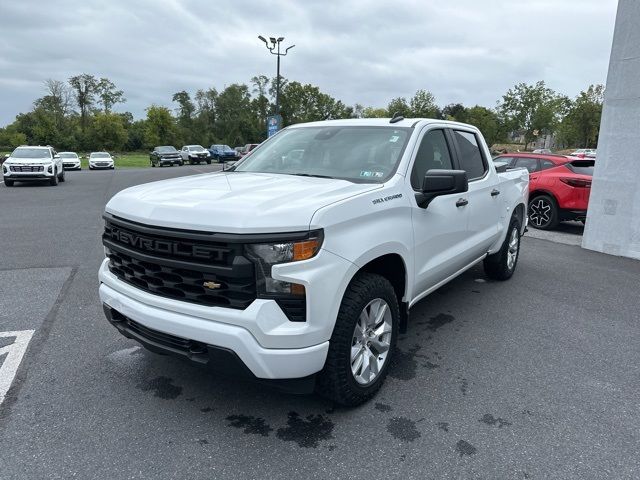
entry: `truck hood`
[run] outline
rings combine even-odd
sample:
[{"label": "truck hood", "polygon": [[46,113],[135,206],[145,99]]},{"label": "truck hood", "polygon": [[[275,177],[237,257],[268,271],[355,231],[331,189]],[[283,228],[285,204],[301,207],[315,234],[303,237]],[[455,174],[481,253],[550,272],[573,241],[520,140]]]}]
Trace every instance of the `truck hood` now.
[{"label": "truck hood", "polygon": [[240,172],[226,172],[191,176],[140,185],[125,190],[115,195],[107,204],[106,211],[119,217],[146,224],[182,229],[230,233],[269,233],[307,230],[312,217],[318,209],[335,202],[383,187],[379,184],[356,184],[342,180],[275,174]]}]

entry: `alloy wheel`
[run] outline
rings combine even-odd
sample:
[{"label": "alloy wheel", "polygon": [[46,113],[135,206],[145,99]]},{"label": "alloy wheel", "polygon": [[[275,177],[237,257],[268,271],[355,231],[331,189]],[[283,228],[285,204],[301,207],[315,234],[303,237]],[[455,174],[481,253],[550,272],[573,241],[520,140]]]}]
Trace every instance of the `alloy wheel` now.
[{"label": "alloy wheel", "polygon": [[387,360],[387,354],[391,344],[393,323],[391,311],[387,302],[379,297],[369,302],[363,309],[355,326],[351,344],[351,353],[350,358],[352,375],[358,384],[365,386],[369,385],[375,381]]},{"label": "alloy wheel", "polygon": [[529,219],[532,224],[537,227],[545,227],[551,223],[553,212],[553,205],[545,198],[537,198],[532,201],[529,206]]},{"label": "alloy wheel", "polygon": [[515,266],[517,259],[519,247],[519,233],[517,228],[514,228],[511,232],[508,245],[507,256],[507,266],[509,270],[512,270]]}]

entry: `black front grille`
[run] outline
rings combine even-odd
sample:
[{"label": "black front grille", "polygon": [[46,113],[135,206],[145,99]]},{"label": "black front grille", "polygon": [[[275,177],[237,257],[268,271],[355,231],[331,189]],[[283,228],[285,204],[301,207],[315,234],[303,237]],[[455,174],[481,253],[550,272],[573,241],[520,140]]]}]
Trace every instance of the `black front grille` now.
[{"label": "black front grille", "polygon": [[103,243],[107,249],[110,271],[120,279],[145,291],[165,297],[210,306],[219,306],[240,309],[248,307],[257,296],[255,276],[253,263],[243,256],[243,245],[239,243],[225,243],[206,239],[208,234],[146,226],[112,217],[106,221]]},{"label": "black front grille", "polygon": [[40,172],[44,171],[44,166],[40,165],[32,165],[34,166],[26,165],[11,165],[10,167],[11,171],[18,172]]}]

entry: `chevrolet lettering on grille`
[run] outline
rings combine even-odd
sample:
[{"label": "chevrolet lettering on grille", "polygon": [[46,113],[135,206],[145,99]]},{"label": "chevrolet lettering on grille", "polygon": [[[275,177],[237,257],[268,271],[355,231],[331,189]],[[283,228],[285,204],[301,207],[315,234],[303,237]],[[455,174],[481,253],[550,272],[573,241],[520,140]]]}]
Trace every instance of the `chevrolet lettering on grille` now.
[{"label": "chevrolet lettering on grille", "polygon": [[136,249],[143,250],[159,254],[172,255],[218,261],[222,261],[224,253],[221,249],[204,245],[197,245],[182,243],[175,241],[157,239],[141,235],[111,226],[108,236],[114,240],[121,244],[128,245]]}]

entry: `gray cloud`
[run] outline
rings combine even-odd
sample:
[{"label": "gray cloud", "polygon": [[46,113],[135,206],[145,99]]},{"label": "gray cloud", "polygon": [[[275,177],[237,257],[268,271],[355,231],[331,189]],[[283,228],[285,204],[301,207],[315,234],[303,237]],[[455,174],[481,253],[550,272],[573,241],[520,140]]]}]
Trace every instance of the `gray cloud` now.
[{"label": "gray cloud", "polygon": [[64,79],[82,72],[109,77],[124,91],[128,101],[119,108],[142,118],[145,107],[152,103],[171,106],[171,95],[177,91],[212,87],[220,89],[234,82],[245,82],[257,74],[275,75],[275,60],[257,39],[257,34],[286,36],[286,44],[296,43],[290,55],[283,59],[282,74],[288,78],[312,84],[346,102],[384,107],[393,96],[411,96],[419,87],[432,91],[440,105],[455,102],[492,106],[508,88],[518,82],[543,79],[556,90],[572,96],[591,83],[605,82],[616,8],[616,0],[530,0],[525,2],[502,0],[459,0],[455,2],[418,0],[379,1],[367,0],[250,1],[246,0],[224,1],[189,0],[137,1],[22,0],[0,4],[0,126],[12,121],[17,113],[31,109],[32,101],[43,94],[42,82],[47,78]]}]

